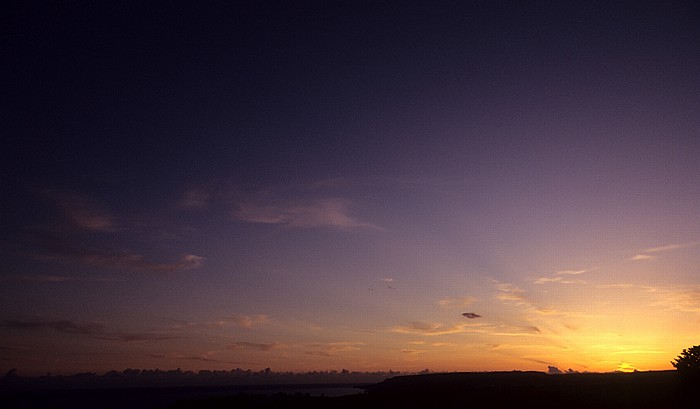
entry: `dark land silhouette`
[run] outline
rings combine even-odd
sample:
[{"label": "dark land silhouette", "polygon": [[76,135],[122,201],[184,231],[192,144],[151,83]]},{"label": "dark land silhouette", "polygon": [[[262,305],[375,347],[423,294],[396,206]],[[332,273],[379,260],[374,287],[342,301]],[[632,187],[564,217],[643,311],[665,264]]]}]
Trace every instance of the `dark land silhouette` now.
[{"label": "dark land silhouette", "polygon": [[[642,408],[681,407],[688,401],[693,402],[699,384],[696,378],[685,378],[676,371],[658,371],[627,373],[572,373],[553,375],[540,372],[512,372],[457,373],[442,373],[396,376],[377,383],[315,385],[317,393],[299,392],[299,384],[294,388],[260,389],[265,385],[240,389],[224,386],[192,386],[188,387],[83,389],[45,391],[3,392],[4,407],[38,408],[43,407],[64,408],[79,408],[96,407],[107,408],[138,407],[184,409],[211,408],[416,408],[448,406],[473,407],[608,408]],[[323,395],[323,388],[329,392],[342,387],[351,387],[356,386],[356,393],[341,396]]]},{"label": "dark land silhouette", "polygon": [[22,376],[21,371],[13,369],[0,379],[0,408],[146,408],[153,409],[169,407],[176,402],[187,399],[201,399],[214,396],[221,397],[249,394],[257,396],[265,396],[281,392],[286,395],[305,394],[330,396],[362,392],[355,386],[377,383],[402,373],[391,371],[363,372],[343,370],[310,371],[306,372],[280,372],[267,369],[257,371],[237,368],[230,370],[208,370],[194,371],[149,369],[128,369],[121,371],[110,371],[101,375],[91,372],[68,375]]},{"label": "dark land silhouette", "polygon": [[269,368],[256,371],[248,369],[186,371],[178,368],[174,370],[146,369],[128,369],[121,371],[112,370],[101,375],[93,372],[87,372],[64,376],[47,374],[46,376],[30,377],[21,376],[21,372],[14,369],[8,371],[4,378],[0,378],[0,392],[9,392],[50,390],[91,389],[161,387],[220,386],[239,385],[251,386],[280,385],[343,384],[369,384],[376,383],[395,376],[410,374],[392,371],[365,372],[342,370],[331,370],[302,372],[274,371]]},{"label": "dark land silhouette", "polygon": [[198,401],[183,401],[173,406],[178,409],[239,407],[272,408],[302,407],[309,408],[416,408],[439,407],[482,407],[499,408],[528,407],[551,408],[642,408],[681,407],[688,402],[693,402],[693,394],[697,384],[688,385],[675,371],[666,371],[627,373],[585,373],[550,375],[540,372],[516,372],[509,372],[433,374],[395,377],[374,385],[366,386],[363,394],[327,398],[310,396],[290,396],[280,394],[266,397],[243,395],[227,398],[214,398]]}]

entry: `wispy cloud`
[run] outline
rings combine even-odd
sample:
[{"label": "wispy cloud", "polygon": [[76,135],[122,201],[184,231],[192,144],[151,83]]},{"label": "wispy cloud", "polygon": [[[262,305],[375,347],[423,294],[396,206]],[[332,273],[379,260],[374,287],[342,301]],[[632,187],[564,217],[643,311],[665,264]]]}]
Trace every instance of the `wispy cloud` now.
[{"label": "wispy cloud", "polygon": [[119,226],[115,218],[107,208],[107,207],[98,201],[82,194],[69,193],[48,189],[43,189],[39,194],[54,202],[56,206],[60,209],[67,220],[74,226],[82,230],[95,231],[110,232],[118,230]]},{"label": "wispy cloud", "polygon": [[628,261],[646,261],[655,259],[657,257],[647,253],[654,253],[670,251],[693,247],[700,246],[700,241],[672,244],[650,248],[645,249],[640,252],[632,257],[628,258]]},{"label": "wispy cloud", "polygon": [[221,360],[210,358],[205,354],[201,355],[177,355],[173,357],[176,359],[191,360],[209,362],[214,362],[218,363],[222,362]]},{"label": "wispy cloud", "polygon": [[310,355],[325,357],[332,357],[361,350],[365,343],[357,341],[343,341],[300,343],[283,343],[279,342],[263,343],[244,341],[238,341],[227,345],[227,349],[237,351],[256,351],[267,352],[277,350],[284,350],[289,352]]},{"label": "wispy cloud", "polygon": [[677,244],[673,244],[662,246],[647,249],[642,251],[644,253],[650,253],[666,251],[674,250],[693,247],[700,246],[700,241],[693,242],[683,243]]},{"label": "wispy cloud", "polygon": [[585,280],[570,278],[572,276],[577,276],[585,273],[587,270],[583,269],[581,270],[563,270],[555,272],[554,275],[546,276],[538,278],[533,282],[536,284],[545,284],[549,283],[568,284],[585,284]]},{"label": "wispy cloud", "polygon": [[234,342],[228,345],[228,349],[234,350],[245,349],[250,349],[262,351],[269,351],[275,349],[287,348],[285,344],[275,342],[273,343],[257,343],[242,341],[237,341],[239,342]]},{"label": "wispy cloud", "polygon": [[553,345],[547,345],[540,343],[525,344],[521,343],[510,344],[506,343],[500,343],[498,344],[491,344],[490,347],[493,350],[521,350],[524,348],[535,350],[567,350],[570,348],[561,346]]},{"label": "wispy cloud", "polygon": [[464,296],[466,297],[446,297],[439,300],[438,304],[443,307],[464,307],[472,305],[476,300],[474,297],[470,297]]},{"label": "wispy cloud", "polygon": [[497,299],[501,301],[506,302],[513,303],[517,305],[529,304],[527,301],[524,290],[512,284],[508,283],[497,283],[498,294],[497,295]]},{"label": "wispy cloud", "polygon": [[667,310],[696,313],[700,313],[700,288],[696,287],[689,288],[668,288],[664,289],[658,288],[654,288],[653,290],[647,289],[647,292],[651,292],[657,300],[652,305],[653,307],[660,308]]},{"label": "wispy cloud", "polygon": [[242,314],[236,314],[231,316],[229,320],[226,320],[226,322],[230,322],[234,325],[244,328],[251,328],[255,325],[266,323],[268,320],[268,316],[259,314],[251,316]]},{"label": "wispy cloud", "polygon": [[204,209],[208,208],[210,203],[211,197],[211,192],[205,189],[201,188],[193,188],[185,191],[182,196],[179,202],[178,201],[178,206],[185,209]]},{"label": "wispy cloud", "polygon": [[582,269],[584,270],[567,270],[557,271],[556,274],[559,275],[579,275],[584,273],[588,270]]},{"label": "wispy cloud", "polygon": [[648,301],[648,306],[660,311],[674,311],[700,314],[700,286],[693,285],[683,287],[665,286],[648,286],[630,283],[612,283],[597,285],[596,288],[603,289],[625,289],[627,294],[636,292],[643,295]]},{"label": "wispy cloud", "polygon": [[464,333],[468,333],[489,334],[499,336],[531,336],[540,334],[541,331],[539,327],[532,325],[513,325],[486,323],[466,323],[449,325],[445,325],[440,323],[422,322],[414,322],[407,325],[395,326],[391,328],[391,332],[427,336],[434,336]]},{"label": "wispy cloud", "polygon": [[196,355],[177,353],[162,354],[158,353],[154,353],[150,354],[150,357],[157,358],[165,358],[183,360],[191,360],[198,361],[219,363],[226,362],[212,357],[215,354],[212,352],[207,352],[200,354]]},{"label": "wispy cloud", "polygon": [[62,201],[62,207],[65,213],[72,222],[77,226],[86,230],[101,231],[113,231],[117,230],[117,224],[114,218],[107,209],[88,199],[77,196],[73,196],[68,200]]},{"label": "wispy cloud", "polygon": [[18,277],[17,279],[24,281],[47,282],[62,282],[71,281],[70,277],[55,275],[43,275],[26,275]]},{"label": "wispy cloud", "polygon": [[423,340],[419,340],[415,341],[410,341],[409,344],[414,345],[422,345],[428,347],[433,347],[437,348],[446,347],[453,347],[462,346],[462,344],[453,343],[447,342],[427,342]]},{"label": "wispy cloud", "polygon": [[91,335],[101,333],[104,327],[102,323],[78,323],[68,320],[55,320],[33,319],[26,320],[16,319],[11,319],[0,322],[0,327],[18,330],[53,330],[63,333],[72,334]]},{"label": "wispy cloud", "polygon": [[620,351],[612,352],[612,354],[617,355],[641,355],[650,354],[654,355],[659,354],[666,354],[667,352],[668,351],[652,350],[623,350],[625,351]]},{"label": "wispy cloud", "polygon": [[580,279],[566,279],[560,275],[555,277],[541,277],[535,280],[535,284],[557,283],[562,284],[585,284],[586,282]]},{"label": "wispy cloud", "polygon": [[79,277],[58,275],[42,274],[37,274],[35,275],[19,275],[0,278],[0,282],[5,281],[24,281],[42,283],[59,283],[80,281],[91,282],[115,282],[119,280],[113,278],[91,277]]},{"label": "wispy cloud", "polygon": [[517,337],[528,336],[538,336],[542,332],[538,326],[532,325],[511,325],[501,324],[486,328],[488,330],[482,332],[490,333],[494,335],[501,336]]},{"label": "wispy cloud", "polygon": [[403,348],[399,350],[400,352],[409,356],[411,356],[426,353],[430,351],[426,350],[422,350],[407,348]]},{"label": "wispy cloud", "polygon": [[80,323],[69,320],[54,320],[38,318],[31,319],[11,319],[0,322],[0,328],[6,328],[14,330],[39,331],[46,330],[69,334],[83,335],[93,339],[127,342],[142,341],[159,341],[163,340],[181,338],[180,336],[166,333],[148,332],[143,333],[123,332],[106,332],[103,324],[94,322],[86,323]]},{"label": "wispy cloud", "polygon": [[351,215],[349,202],[345,199],[335,198],[300,201],[283,201],[275,203],[266,203],[258,201],[239,203],[233,214],[236,219],[247,222],[281,225],[298,228],[314,228],[321,227],[348,230],[358,229],[381,230],[379,226],[364,221]]},{"label": "wispy cloud", "polygon": [[420,321],[416,321],[407,325],[395,326],[391,328],[392,332],[408,334],[413,334],[430,336],[454,334],[464,332],[464,329],[469,325],[465,324],[447,325],[439,323],[424,322]]},{"label": "wispy cloud", "polygon": [[314,343],[304,346],[305,350],[304,353],[311,355],[325,356],[329,357],[338,355],[340,353],[360,350],[364,344],[363,342],[345,341],[338,341],[336,342],[318,343]]},{"label": "wispy cloud", "polygon": [[646,254],[638,254],[634,256],[627,259],[630,261],[646,261],[655,259],[656,257]]},{"label": "wispy cloud", "polygon": [[79,262],[85,264],[103,267],[123,268],[136,271],[145,271],[163,273],[171,273],[182,270],[192,269],[201,266],[204,259],[199,256],[191,254],[185,254],[177,261],[170,263],[156,263],[147,261],[143,255],[137,254],[129,251],[113,252],[109,252],[92,249],[83,248],[72,245],[61,239],[47,236],[42,238],[44,247],[58,257],[62,259]]},{"label": "wispy cloud", "polygon": [[126,342],[136,342],[159,341],[183,338],[181,336],[164,333],[143,333],[121,332],[117,332],[115,333],[105,333],[107,334],[93,336],[94,339],[104,340]]},{"label": "wispy cloud", "polygon": [[538,335],[542,333],[543,328],[546,334],[551,330],[552,326],[559,327],[565,324],[561,320],[572,319],[575,317],[572,313],[563,311],[540,305],[529,298],[523,289],[513,284],[495,281],[498,292],[495,297],[505,305],[512,307],[516,307],[514,313],[498,326],[495,334],[519,336],[526,335]]},{"label": "wispy cloud", "polygon": [[632,288],[636,286],[635,284],[627,283],[612,283],[608,284],[601,284],[596,286],[596,288],[604,289],[617,288]]}]

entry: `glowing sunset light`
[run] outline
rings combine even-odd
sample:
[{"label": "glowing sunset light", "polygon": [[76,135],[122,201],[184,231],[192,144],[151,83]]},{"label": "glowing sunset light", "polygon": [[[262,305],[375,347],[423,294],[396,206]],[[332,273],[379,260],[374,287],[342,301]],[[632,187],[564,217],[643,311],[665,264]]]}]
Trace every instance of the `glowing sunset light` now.
[{"label": "glowing sunset light", "polygon": [[700,31],[698,6],[689,2],[630,4],[467,2],[449,5],[414,4],[391,7],[381,2],[255,2],[121,6],[64,4],[47,10],[27,4],[10,11],[4,32],[6,120],[2,120],[2,192],[0,196],[0,373],[35,375],[143,369],[316,371],[320,370],[383,371],[547,371],[549,367],[582,372],[669,370],[680,350],[700,343]]}]

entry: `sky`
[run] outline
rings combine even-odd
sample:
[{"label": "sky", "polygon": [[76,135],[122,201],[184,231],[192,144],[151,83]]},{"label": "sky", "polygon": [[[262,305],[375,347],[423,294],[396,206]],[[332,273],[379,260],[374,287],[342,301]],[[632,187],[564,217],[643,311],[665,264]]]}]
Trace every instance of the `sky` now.
[{"label": "sky", "polygon": [[435,371],[545,370],[550,366],[577,371],[664,370],[681,351],[700,342],[700,10],[695,1],[513,2],[502,1],[422,2],[321,1],[155,2],[17,2],[3,5],[1,31],[2,134],[0,204],[0,373],[16,367],[20,375],[65,374],[139,368],[316,370]]}]

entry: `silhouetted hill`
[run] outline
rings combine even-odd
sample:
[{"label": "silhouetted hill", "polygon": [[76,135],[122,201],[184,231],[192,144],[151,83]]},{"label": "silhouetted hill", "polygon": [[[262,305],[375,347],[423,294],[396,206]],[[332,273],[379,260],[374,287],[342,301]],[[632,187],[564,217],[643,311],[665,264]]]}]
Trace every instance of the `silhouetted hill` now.
[{"label": "silhouetted hill", "polygon": [[538,372],[446,373],[395,377],[367,387],[364,394],[331,398],[304,396],[277,395],[265,397],[247,395],[225,398],[215,398],[199,401],[180,402],[173,408],[182,409],[235,407],[240,408],[356,408],[425,408],[446,406],[503,408],[518,407],[559,408],[646,408],[677,407],[683,403],[688,396],[682,388],[676,373],[672,371],[658,372],[548,375]]},{"label": "silhouetted hill", "polygon": [[684,407],[683,403],[691,397],[698,385],[684,382],[675,371],[597,374],[593,373],[578,373],[551,375],[540,372],[517,372],[454,373],[396,376],[380,382],[363,386],[364,393],[342,396],[316,396],[312,393],[299,393],[292,389],[273,392],[262,385],[245,389],[230,387],[184,387],[51,391],[41,394],[22,392],[26,395],[4,395],[0,401],[1,406],[30,408],[86,408],[90,407],[113,408],[156,408],[189,409],[212,408],[397,408],[425,408],[446,406],[503,408],[530,406],[541,408],[643,408]]},{"label": "silhouetted hill", "polygon": [[616,407],[665,407],[680,398],[679,380],[675,371],[662,371],[660,372],[612,373],[599,374],[587,373],[553,375],[537,372],[454,373],[426,375],[402,376],[389,379],[368,388],[368,395],[375,401],[390,407],[433,405],[459,401],[472,405],[506,407],[526,403],[541,407]]}]

